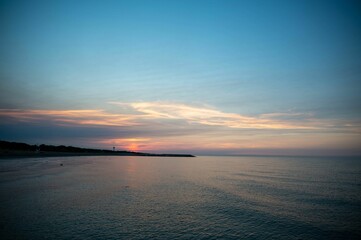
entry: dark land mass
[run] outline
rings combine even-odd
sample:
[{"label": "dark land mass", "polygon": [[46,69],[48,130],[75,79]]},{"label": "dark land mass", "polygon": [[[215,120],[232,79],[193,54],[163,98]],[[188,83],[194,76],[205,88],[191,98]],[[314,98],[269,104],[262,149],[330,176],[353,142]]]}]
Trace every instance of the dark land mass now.
[{"label": "dark land mass", "polygon": [[70,146],[62,146],[64,145],[57,146],[41,144],[42,145],[30,145],[25,143],[21,143],[4,141],[0,141],[0,158],[15,158],[38,157],[50,157],[73,156],[138,156],[161,157],[196,157],[189,154],[158,154],[137,152],[125,151],[115,151],[98,149],[82,148]]}]

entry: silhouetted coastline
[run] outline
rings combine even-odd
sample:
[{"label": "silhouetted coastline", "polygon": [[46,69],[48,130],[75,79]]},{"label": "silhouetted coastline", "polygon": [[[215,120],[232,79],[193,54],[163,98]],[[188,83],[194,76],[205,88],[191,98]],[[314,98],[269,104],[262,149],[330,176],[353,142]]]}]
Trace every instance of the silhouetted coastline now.
[{"label": "silhouetted coastline", "polygon": [[161,157],[195,157],[194,155],[186,154],[159,154],[138,152],[124,151],[116,151],[99,149],[83,148],[62,145],[58,146],[48,145],[43,144],[39,145],[32,145],[24,143],[12,142],[4,141],[0,141],[0,158],[17,158],[40,157],[55,157],[78,156],[138,156]]}]

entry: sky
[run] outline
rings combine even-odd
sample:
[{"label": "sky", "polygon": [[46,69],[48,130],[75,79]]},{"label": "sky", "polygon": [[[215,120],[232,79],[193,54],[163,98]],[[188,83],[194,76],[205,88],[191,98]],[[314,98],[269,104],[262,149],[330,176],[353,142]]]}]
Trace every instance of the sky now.
[{"label": "sky", "polygon": [[71,145],[76,146],[137,151],[226,155],[250,154],[273,155],[361,155],[361,4],[357,1],[307,1],[212,0],[124,1],[44,1],[0,0],[0,139],[37,144]]}]

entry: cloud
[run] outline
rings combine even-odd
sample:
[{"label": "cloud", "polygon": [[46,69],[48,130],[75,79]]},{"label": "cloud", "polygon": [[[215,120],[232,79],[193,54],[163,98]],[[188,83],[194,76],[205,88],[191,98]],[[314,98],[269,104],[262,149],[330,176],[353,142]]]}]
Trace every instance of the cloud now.
[{"label": "cloud", "polygon": [[123,106],[127,106],[144,115],[141,116],[145,119],[155,119],[182,120],[192,124],[198,124],[212,126],[219,126],[238,129],[297,129],[310,130],[323,129],[328,127],[345,126],[348,125],[341,122],[317,119],[308,113],[273,113],[263,114],[256,117],[243,115],[235,113],[228,113],[209,107],[200,107],[176,103],[156,102],[116,103],[118,102],[110,102],[113,104]]},{"label": "cloud", "polygon": [[26,122],[49,121],[60,124],[90,125],[109,126],[132,126],[137,125],[134,120],[136,116],[124,114],[116,114],[107,112],[103,110],[40,110],[18,109],[0,109],[0,117],[7,117],[15,119],[18,121]]},{"label": "cloud", "polygon": [[228,113],[209,107],[200,107],[176,103],[156,102],[141,102],[129,103],[109,102],[113,105],[120,106],[116,113],[100,109],[76,110],[42,110],[20,109],[0,109],[0,118],[10,118],[22,122],[34,122],[45,121],[60,125],[101,126],[123,127],[142,126],[152,127],[159,129],[169,126],[177,128],[192,128],[193,125],[205,126],[208,130],[211,127],[222,127],[232,129],[253,129],[276,130],[311,130],[315,131],[325,129],[338,128],[359,130],[360,125],[359,122],[346,122],[338,120],[321,119],[317,119],[308,113],[269,113],[256,116],[248,116],[235,113]]},{"label": "cloud", "polygon": [[312,113],[268,113],[255,116],[248,116],[235,113],[229,113],[207,106],[198,106],[165,102],[143,102],[125,103],[111,102],[107,109],[65,110],[1,109],[0,110],[0,138],[4,139],[25,141],[29,139],[35,143],[71,144],[80,146],[103,147],[115,146],[119,149],[126,149],[136,151],[188,152],[192,149],[219,151],[229,151],[233,153],[241,153],[238,149],[284,149],[295,148],[321,149],[360,148],[360,121],[350,121],[327,119],[317,119]]}]

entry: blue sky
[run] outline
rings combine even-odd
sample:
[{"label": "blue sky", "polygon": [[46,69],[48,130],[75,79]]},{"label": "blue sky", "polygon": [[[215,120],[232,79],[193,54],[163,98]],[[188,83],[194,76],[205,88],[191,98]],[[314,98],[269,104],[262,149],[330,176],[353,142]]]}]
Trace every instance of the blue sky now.
[{"label": "blue sky", "polygon": [[[290,148],[297,148],[299,152],[324,152],[340,145],[340,153],[350,149],[357,150],[360,146],[360,139],[361,15],[361,5],[356,1],[219,1],[1,1],[0,46],[0,107],[3,111],[1,125],[4,139],[28,141],[59,142],[72,138],[71,144],[89,146],[107,146],[104,127],[120,136],[110,134],[108,139],[133,139],[140,149],[156,151],[161,143],[168,143],[165,136],[147,132],[154,129],[171,134],[174,128],[167,128],[169,121],[177,121],[176,126],[183,126],[173,133],[180,135],[179,139],[167,139],[174,144],[163,149],[197,151],[189,146],[185,147],[183,142],[189,142],[190,132],[195,131],[194,140],[198,137],[203,144],[194,148],[216,151],[216,142],[224,143],[226,147],[218,150],[222,153],[242,153],[241,149],[252,149],[251,153],[276,148],[278,153]],[[73,124],[67,128],[86,129],[78,136],[61,136],[56,134],[51,138],[43,134],[39,137],[39,132],[61,132],[64,125],[53,119],[50,112],[46,116],[48,128],[34,130],[38,120],[27,120],[5,113],[8,109],[25,111],[34,110],[102,110],[109,113],[139,115],[137,132],[143,128],[144,135],[134,132],[128,124],[112,125],[110,130],[109,125]],[[184,109],[189,105],[193,112],[213,109],[229,117],[221,129],[214,127],[216,122],[191,119],[178,113],[154,120],[159,112]],[[236,120],[228,113],[251,118],[256,122],[268,115],[275,121],[282,121],[283,126],[306,126],[310,128],[303,131],[280,127],[275,130],[275,122],[265,127],[229,124],[229,119]],[[284,144],[268,146],[267,142],[277,140],[279,131],[293,139],[296,143],[290,146],[285,143],[291,141],[288,137]],[[312,147],[301,141],[305,134],[317,142],[324,138],[324,144]],[[237,145],[241,138],[245,140],[247,135],[254,145]],[[121,140],[110,140],[122,147],[129,146]],[[103,133],[89,136],[89,127]],[[26,129],[27,135],[19,133],[19,125]],[[159,107],[148,112],[155,102]],[[149,103],[141,108],[135,103]],[[162,138],[157,147],[151,144]],[[211,117],[219,117],[218,113],[211,113]],[[146,114],[146,120],[140,119],[142,114]],[[187,137],[182,140],[182,129]],[[336,140],[329,144],[329,138]]]}]

